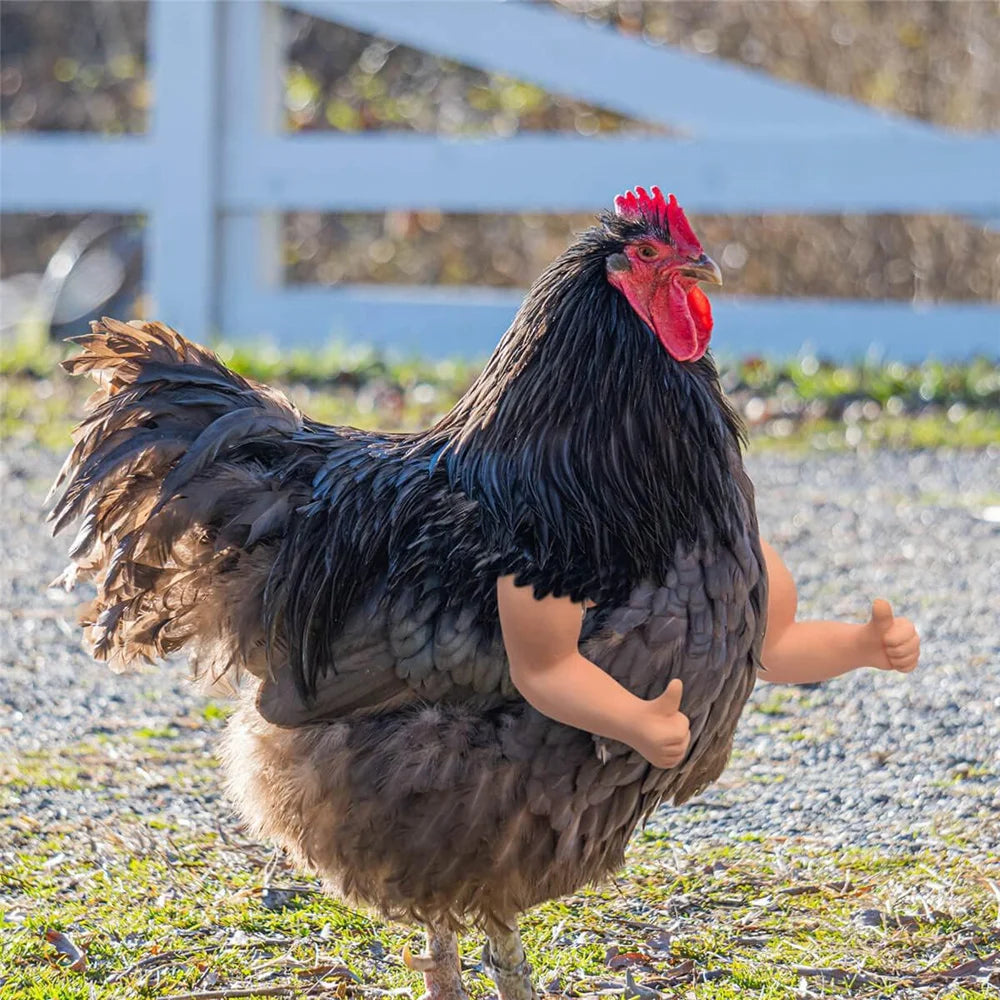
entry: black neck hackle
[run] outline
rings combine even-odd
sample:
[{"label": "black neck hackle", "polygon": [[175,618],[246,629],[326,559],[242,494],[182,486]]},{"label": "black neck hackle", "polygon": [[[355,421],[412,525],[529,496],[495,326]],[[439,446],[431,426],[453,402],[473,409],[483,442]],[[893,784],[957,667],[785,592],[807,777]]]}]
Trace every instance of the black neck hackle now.
[{"label": "black neck hackle", "polygon": [[729,467],[742,439],[742,426],[722,393],[714,363],[708,355],[691,364],[673,359],[606,278],[606,259],[638,234],[636,224],[607,215],[551,264],[532,286],[514,322],[477,381],[447,415],[420,438],[446,466],[452,483],[482,504],[502,532],[527,539],[533,534],[559,565],[581,560],[591,565],[587,578],[613,576],[617,585],[666,571],[679,541],[692,546],[708,533],[723,541],[740,503]]}]

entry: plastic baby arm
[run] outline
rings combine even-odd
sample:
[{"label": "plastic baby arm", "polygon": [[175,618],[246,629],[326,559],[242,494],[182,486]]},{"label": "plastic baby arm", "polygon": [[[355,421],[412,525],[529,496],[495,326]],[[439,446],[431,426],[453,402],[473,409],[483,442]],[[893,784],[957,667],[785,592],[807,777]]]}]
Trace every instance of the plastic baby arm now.
[{"label": "plastic baby arm", "polygon": [[538,711],[559,722],[632,746],[656,767],[669,768],[683,760],[690,740],[688,719],[680,710],[682,682],[674,678],[660,697],[648,701],[634,695],[577,651],[582,620],[582,607],[568,598],[535,598],[531,587],[516,587],[512,576],[498,578],[497,593],[501,625],[513,682],[525,699]]},{"label": "plastic baby arm", "polygon": [[769,579],[768,621],[762,655],[762,680],[780,683],[804,683],[825,680],[865,666],[908,673],[916,668],[919,656],[919,637],[913,624],[905,618],[894,618],[889,602],[877,598],[873,603],[870,622],[858,624],[828,621],[795,622],[797,596],[794,581],[780,557],[771,546],[761,539]]}]

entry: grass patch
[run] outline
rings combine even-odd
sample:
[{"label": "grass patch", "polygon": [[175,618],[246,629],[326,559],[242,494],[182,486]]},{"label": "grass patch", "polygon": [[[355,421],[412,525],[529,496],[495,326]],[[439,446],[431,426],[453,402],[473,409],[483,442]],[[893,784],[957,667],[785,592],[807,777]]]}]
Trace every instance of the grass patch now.
[{"label": "grass patch", "polygon": [[[208,706],[148,725],[149,738],[137,739],[135,721],[123,720],[77,743],[23,755],[4,762],[0,816],[0,996],[52,1000],[143,1000],[193,992],[287,988],[289,997],[378,997],[388,990],[422,991],[422,983],[400,960],[404,945],[420,948],[420,930],[361,913],[321,894],[317,881],[291,869],[265,845],[249,841],[220,797],[218,766],[212,751],[226,711]],[[624,869],[609,883],[539,907],[524,916],[521,926],[538,987],[545,995],[675,997],[697,1000],[787,999],[792,996],[946,998],[987,995],[989,975],[1000,986],[1000,969],[981,970],[981,961],[1000,951],[996,873],[999,862],[988,808],[982,821],[940,819],[938,828],[894,849],[832,848],[817,840],[734,830],[705,843],[686,835],[683,809],[664,831],[640,831],[633,840]],[[778,689],[752,717],[763,726],[788,726],[810,692]],[[494,993],[478,964],[483,939],[473,932],[462,939],[465,981],[474,1000]],[[46,936],[59,931],[87,953],[87,969],[74,972]],[[976,790],[990,774],[985,764],[956,765],[950,778]],[[776,776],[750,771],[745,780],[767,782]]]},{"label": "grass patch", "polygon": [[[402,947],[420,948],[420,931],[352,909],[322,894],[316,880],[291,869],[268,847],[248,840],[218,797],[218,773],[211,747],[222,718],[201,713],[170,720],[168,740],[136,740],[129,725],[70,746],[27,754],[6,764],[2,782],[14,798],[0,814],[0,996],[52,1000],[142,1000],[191,992],[287,988],[289,997],[372,997],[388,990],[422,991],[421,981],[401,963]],[[740,832],[702,844],[684,837],[680,816],[674,834],[641,830],[632,841],[624,868],[611,882],[535,908],[521,922],[538,989],[548,996],[604,995],[732,1000],[753,997],[971,997],[1000,984],[1000,966],[980,967],[999,950],[995,843],[986,824],[943,828],[895,850],[830,847],[816,840]],[[494,993],[478,964],[482,938],[471,932],[461,941],[466,984],[474,1000]],[[87,969],[74,972],[46,936],[59,931],[87,953]],[[40,790],[60,807],[59,819],[39,818],[19,797]],[[975,783],[981,769],[972,765],[955,778]],[[82,795],[108,810],[75,809]],[[185,812],[184,802],[201,802],[201,812]]]},{"label": "grass patch", "polygon": [[947,412],[929,412],[903,417],[879,417],[861,424],[850,424],[829,420],[805,420],[776,432],[774,423],[751,431],[751,449],[764,451],[833,452],[875,448],[901,450],[948,448],[977,449],[1000,444],[1000,411],[985,410],[967,412],[953,419]]},{"label": "grass patch", "polygon": [[[701,847],[648,833],[635,838],[624,869],[610,884],[541,906],[524,917],[522,928],[537,984],[545,993],[575,996],[622,989],[628,981],[666,996],[787,998],[806,983],[814,996],[882,997],[900,988],[920,989],[920,996],[984,995],[985,979],[960,972],[997,950],[996,902],[982,861],[936,849],[894,855],[859,849],[833,851],[819,844],[781,838],[734,838],[731,843]],[[231,830],[165,832],[156,823],[134,821],[55,828],[43,840],[7,827],[0,892],[4,907],[0,978],[7,995],[58,1000],[164,997],[184,991],[288,987],[297,996],[364,995],[365,988],[422,990],[420,982],[399,960],[404,945],[418,946],[417,931],[357,912],[319,893],[316,882],[287,869],[262,847]],[[474,999],[493,992],[477,965],[481,939],[472,933],[462,941],[466,982]],[[44,936],[54,928],[87,952],[87,970],[71,972]],[[274,887],[295,891],[271,903]]]},{"label": "grass patch", "polygon": [[173,739],[178,735],[178,731],[172,727],[142,727],[133,731],[132,735],[133,739],[144,741],[165,740]]},{"label": "grass patch", "polygon": [[[862,363],[838,366],[809,357],[776,362],[756,358],[720,361],[722,385],[748,422],[755,449],[842,450],[871,447],[903,448],[982,447],[1000,443],[1000,366],[984,358],[957,365],[930,361],[917,365]],[[305,413],[328,424],[410,431],[428,426],[452,406],[478,374],[480,363],[456,358],[442,361],[394,357],[365,348],[352,348],[335,344],[320,352],[293,351],[283,355],[272,347],[250,348],[224,343],[216,345],[221,357],[236,371],[283,389]],[[71,380],[57,370],[58,362],[76,348],[26,336],[6,345],[0,356],[0,436],[16,443],[33,443],[62,450],[92,388],[90,381]]]}]

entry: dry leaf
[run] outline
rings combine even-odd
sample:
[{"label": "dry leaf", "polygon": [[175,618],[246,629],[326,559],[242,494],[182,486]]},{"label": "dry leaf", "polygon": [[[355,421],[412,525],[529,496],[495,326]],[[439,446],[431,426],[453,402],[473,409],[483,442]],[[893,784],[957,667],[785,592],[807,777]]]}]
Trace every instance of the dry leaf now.
[{"label": "dry leaf", "polygon": [[53,930],[45,931],[45,939],[56,948],[57,952],[68,957],[70,961],[66,967],[73,971],[81,972],[85,970],[87,965],[85,953],[72,942],[68,936],[61,932]]}]

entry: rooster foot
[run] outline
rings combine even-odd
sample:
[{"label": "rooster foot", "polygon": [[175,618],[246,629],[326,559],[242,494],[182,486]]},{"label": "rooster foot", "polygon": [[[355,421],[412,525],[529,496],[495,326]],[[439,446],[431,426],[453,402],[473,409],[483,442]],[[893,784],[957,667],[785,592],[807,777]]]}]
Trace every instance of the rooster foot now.
[{"label": "rooster foot", "polygon": [[427,950],[423,953],[414,955],[407,946],[403,948],[402,959],[407,968],[423,973],[426,993],[419,1000],[469,1000],[461,980],[457,938],[453,931],[436,925],[428,925],[426,929],[427,935]]},{"label": "rooster foot", "polygon": [[492,979],[497,988],[499,1000],[538,1000],[538,995],[534,990],[531,980],[531,967],[527,961],[520,938],[518,930],[504,927],[490,929],[482,954],[482,968]]},{"label": "rooster foot", "polygon": [[432,954],[424,953],[414,955],[408,946],[404,946],[402,954],[402,961],[410,970],[421,972],[431,972],[435,971],[437,967]]}]

